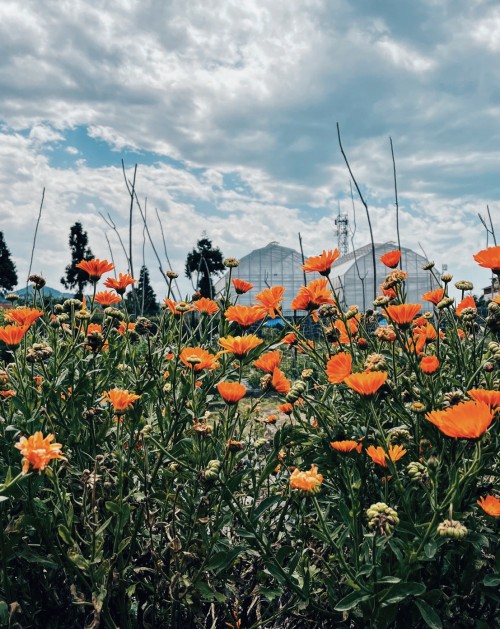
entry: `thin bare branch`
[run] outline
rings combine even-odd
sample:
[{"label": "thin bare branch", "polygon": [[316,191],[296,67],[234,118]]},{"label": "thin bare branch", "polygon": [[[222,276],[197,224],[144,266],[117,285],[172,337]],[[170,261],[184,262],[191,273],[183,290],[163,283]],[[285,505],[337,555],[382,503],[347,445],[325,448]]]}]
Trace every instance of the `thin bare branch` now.
[{"label": "thin bare branch", "polygon": [[113,264],[114,268],[114,273],[115,279],[117,276],[117,272],[114,258],[110,242],[106,233],[104,234],[107,242],[110,254],[111,260]]},{"label": "thin bare branch", "polygon": [[[390,143],[393,166],[394,189],[395,193],[396,220],[396,226],[398,246],[399,251],[401,256],[401,243],[400,239],[399,218],[399,206],[398,199],[397,178],[395,158],[394,154],[392,138],[390,136]],[[402,269],[402,260],[400,256],[399,265]]]},{"label": "thin bare branch", "polygon": [[28,278],[31,274],[33,260],[36,243],[37,234],[42,212],[44,202],[45,188],[44,186],[42,193],[42,196],[39,208],[38,218],[36,224],[34,235],[29,267]]}]

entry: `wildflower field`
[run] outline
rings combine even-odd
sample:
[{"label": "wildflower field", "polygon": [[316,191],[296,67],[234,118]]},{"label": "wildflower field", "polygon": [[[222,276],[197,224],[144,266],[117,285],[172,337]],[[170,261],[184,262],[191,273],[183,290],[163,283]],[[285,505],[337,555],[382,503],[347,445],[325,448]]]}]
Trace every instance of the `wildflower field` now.
[{"label": "wildflower field", "polygon": [[[336,249],[308,259],[303,270],[322,275],[301,288],[291,304],[298,316],[281,331],[264,328],[264,322],[279,315],[285,289],[275,285],[255,295],[253,307],[238,305],[238,295],[253,290],[251,284],[230,276],[238,262],[229,258],[226,293],[216,298],[176,303],[169,288],[159,318],[130,317],[122,298],[136,281],[125,273],[112,279],[113,264],[96,259],[79,263],[95,286],[91,297],[48,307],[43,301],[43,278],[34,277],[34,299],[0,314],[0,626],[59,628],[291,627],[411,628],[470,627],[485,629],[497,626],[500,583],[499,517],[500,297],[492,297],[486,317],[479,317],[469,281],[456,282],[462,299],[449,297],[451,275],[437,276],[431,262],[427,267],[439,287],[421,297],[432,309],[422,314],[422,305],[407,303],[399,250],[382,256],[388,273],[372,309],[361,313],[356,305],[342,309],[329,277],[338,253]],[[500,246],[494,246],[473,255],[478,264],[500,276]],[[319,336],[313,341],[302,334],[304,319],[318,320]],[[169,287],[177,274],[168,272]]]}]

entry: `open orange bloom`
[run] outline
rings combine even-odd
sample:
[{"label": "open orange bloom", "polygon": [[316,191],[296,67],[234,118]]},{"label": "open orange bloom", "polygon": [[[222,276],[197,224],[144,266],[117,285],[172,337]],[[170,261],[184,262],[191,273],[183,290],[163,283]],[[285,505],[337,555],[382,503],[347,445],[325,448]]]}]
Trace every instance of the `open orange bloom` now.
[{"label": "open orange bloom", "polygon": [[23,457],[23,463],[22,474],[28,473],[30,466],[40,472],[45,469],[52,459],[66,460],[61,451],[62,445],[58,443],[52,443],[55,439],[54,435],[50,434],[44,438],[42,432],[38,431],[33,435],[27,438],[23,436],[15,446],[21,453]]},{"label": "open orange bloom", "polygon": [[97,332],[102,333],[102,327],[100,324],[94,323],[90,323],[87,328],[87,336],[93,333],[93,332]]},{"label": "open orange bloom", "polygon": [[206,313],[210,315],[214,315],[219,309],[218,304],[213,300],[208,298],[202,297],[202,298],[194,302],[194,308],[198,311],[202,313]]},{"label": "open orange bloom", "polygon": [[182,363],[190,368],[194,367],[195,373],[204,369],[216,369],[219,365],[217,360],[218,356],[212,354],[206,350],[199,347],[185,347],[181,352],[179,356]]},{"label": "open orange bloom", "polygon": [[293,404],[289,403],[285,403],[280,405],[279,404],[278,410],[283,413],[289,415],[291,415],[293,411]]},{"label": "open orange bloom", "polygon": [[490,495],[485,497],[481,497],[477,502],[482,509],[488,514],[494,517],[500,516],[500,500],[492,495]]},{"label": "open orange bloom", "polygon": [[467,401],[443,410],[432,411],[426,414],[426,419],[438,427],[439,430],[449,437],[471,439],[475,439],[481,437],[491,424],[494,416],[493,410],[485,402]]},{"label": "open orange bloom", "polygon": [[296,489],[309,493],[315,494],[319,492],[323,479],[323,475],[318,473],[318,469],[316,465],[311,465],[311,469],[308,471],[301,471],[297,468],[295,468],[290,478],[290,487]]},{"label": "open orange bloom", "polygon": [[344,453],[348,453],[355,450],[360,454],[362,448],[362,444],[357,442],[353,440],[344,440],[340,441],[331,442],[330,445],[336,451]]},{"label": "open orange bloom", "polygon": [[123,295],[125,293],[127,286],[136,283],[137,280],[131,277],[128,273],[124,274],[120,273],[118,279],[112,278],[107,278],[104,284],[107,288],[110,288],[116,291],[119,295]]},{"label": "open orange bloom", "polygon": [[436,356],[424,356],[420,363],[420,368],[424,373],[429,374],[433,374],[439,369],[440,363]]},{"label": "open orange bloom", "polygon": [[132,406],[135,401],[142,396],[132,393],[127,390],[115,389],[111,389],[111,390],[104,392],[104,400],[110,402],[112,405],[115,413],[120,414],[125,413],[128,408]]},{"label": "open orange bloom", "polygon": [[5,399],[7,399],[11,397],[14,397],[16,394],[15,390],[11,389],[7,390],[0,390],[0,396],[4,398]]},{"label": "open orange bloom", "polygon": [[283,338],[281,342],[282,342],[289,345],[293,345],[297,343],[297,336],[292,332],[286,334]]},{"label": "open orange bloom", "polygon": [[380,261],[389,268],[396,268],[400,262],[401,254],[400,250],[393,250],[386,253],[380,257]]},{"label": "open orange bloom", "polygon": [[114,265],[106,260],[93,259],[91,260],[82,260],[80,263],[76,264],[76,267],[81,269],[88,273],[89,277],[92,282],[97,282],[101,277],[105,273],[110,271],[114,269]]},{"label": "open orange bloom", "polygon": [[243,358],[254,348],[263,343],[263,340],[254,335],[250,334],[251,335],[233,337],[229,336],[219,339],[219,343],[223,348],[232,353],[233,353],[236,358],[241,360]]},{"label": "open orange bloom", "polygon": [[233,278],[232,281],[234,287],[237,294],[243,294],[251,290],[254,286],[254,285],[249,282],[246,281],[239,278]]},{"label": "open orange bloom", "polygon": [[131,322],[127,323],[123,321],[121,321],[119,326],[117,330],[120,335],[124,335],[125,334],[129,331],[133,331],[136,327],[136,323],[135,322]]},{"label": "open orange bloom", "polygon": [[350,354],[342,352],[332,357],[327,363],[326,368],[326,374],[328,377],[329,382],[336,384],[343,382],[347,376],[349,376],[352,372],[352,358]]},{"label": "open orange bloom", "polygon": [[385,382],[388,376],[387,372],[373,372],[354,373],[346,377],[344,381],[351,389],[364,396],[369,396],[375,394],[378,390]]},{"label": "open orange bloom", "polygon": [[475,301],[473,297],[471,296],[466,296],[458,305],[456,308],[455,312],[458,317],[461,317],[462,313],[465,308],[472,308],[477,309],[477,306]]},{"label": "open orange bloom", "polygon": [[0,340],[6,344],[8,348],[13,350],[18,348],[21,341],[24,336],[29,328],[30,327],[26,325],[22,326],[12,325],[5,326],[0,326]]},{"label": "open orange bloom", "polygon": [[245,386],[240,383],[236,382],[220,382],[217,386],[218,391],[221,396],[227,404],[235,404],[239,402],[245,395],[247,390]]},{"label": "open orange bloom", "polygon": [[500,406],[500,391],[494,390],[476,389],[472,389],[467,392],[470,397],[474,400],[478,402],[483,402],[487,404],[493,408]]},{"label": "open orange bloom", "polygon": [[19,308],[9,311],[5,316],[6,320],[21,326],[31,326],[38,318],[43,316],[44,312],[35,308]]},{"label": "open orange bloom", "polygon": [[358,332],[359,326],[359,321],[362,316],[358,314],[351,318],[347,322],[347,327],[341,319],[336,320],[334,323],[334,327],[338,329],[340,333],[340,336],[338,340],[339,344],[349,344],[351,341],[351,337],[355,337]]},{"label": "open orange bloom", "polygon": [[340,257],[340,253],[338,249],[332,250],[324,251],[318,256],[309,257],[301,268],[307,273],[316,272],[324,276],[328,276],[330,274],[331,268],[336,259]]},{"label": "open orange bloom", "polygon": [[399,305],[390,305],[385,307],[385,311],[391,320],[393,322],[402,327],[407,327],[419,312],[421,308],[421,304],[401,304]]},{"label": "open orange bloom", "polygon": [[390,446],[388,452],[385,452],[382,447],[375,447],[372,445],[366,449],[366,452],[375,463],[383,467],[387,467],[387,460],[391,460],[392,462],[396,462],[405,455],[407,451],[403,447],[399,445]]},{"label": "open orange bloom", "polygon": [[290,391],[291,385],[290,381],[286,377],[284,373],[277,367],[273,371],[272,379],[271,383],[273,387],[277,392],[286,394]]},{"label": "open orange bloom", "polygon": [[237,323],[243,327],[248,327],[265,318],[266,314],[262,309],[257,306],[232,305],[224,313],[226,320]]},{"label": "open orange bloom", "polygon": [[110,291],[102,291],[96,293],[95,297],[95,301],[101,305],[106,307],[120,302],[122,297]]},{"label": "open orange bloom", "polygon": [[261,355],[258,360],[254,361],[253,365],[257,368],[266,373],[272,374],[275,368],[278,367],[282,359],[282,352],[278,350],[275,350]]},{"label": "open orange bloom", "polygon": [[500,274],[500,246],[493,246],[479,252],[473,256],[474,259],[481,267],[491,269],[495,274]]},{"label": "open orange bloom", "polygon": [[284,297],[285,287],[281,286],[274,286],[265,289],[255,296],[255,299],[261,304],[256,306],[274,319],[277,312],[279,312]]},{"label": "open orange bloom", "polygon": [[321,278],[312,281],[308,286],[302,286],[291,304],[291,310],[314,310],[325,304],[333,304],[332,293],[327,287],[328,280],[325,278]]},{"label": "open orange bloom", "polygon": [[439,288],[432,291],[427,292],[422,295],[422,299],[426,301],[428,301],[436,305],[443,299],[444,295],[445,292],[443,288]]}]

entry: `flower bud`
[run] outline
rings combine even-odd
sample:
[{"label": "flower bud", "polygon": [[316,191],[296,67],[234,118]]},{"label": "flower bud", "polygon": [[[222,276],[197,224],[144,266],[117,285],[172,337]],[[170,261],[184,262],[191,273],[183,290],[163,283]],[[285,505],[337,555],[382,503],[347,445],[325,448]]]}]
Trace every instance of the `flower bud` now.
[{"label": "flower bud", "polygon": [[466,536],[468,532],[467,528],[461,523],[457,521],[449,520],[445,520],[439,524],[437,528],[437,532],[440,536],[444,537],[448,537],[453,539],[460,540]]},{"label": "flower bud", "polygon": [[366,513],[368,520],[368,528],[378,534],[384,536],[388,536],[392,535],[395,526],[400,523],[397,512],[385,503],[380,502],[371,505],[367,510]]}]

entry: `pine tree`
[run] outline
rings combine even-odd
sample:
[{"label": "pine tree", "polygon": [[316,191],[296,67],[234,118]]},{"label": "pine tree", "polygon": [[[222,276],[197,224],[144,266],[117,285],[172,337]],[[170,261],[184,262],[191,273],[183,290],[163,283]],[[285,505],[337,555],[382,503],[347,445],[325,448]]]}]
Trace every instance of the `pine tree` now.
[{"label": "pine tree", "polygon": [[8,249],[4,240],[3,232],[0,232],[0,292],[13,290],[12,289],[17,285],[18,279],[15,265],[11,259],[11,255],[9,249]]},{"label": "pine tree", "polygon": [[[159,314],[159,307],[156,296],[150,282],[149,272],[146,266],[144,264],[141,268],[137,286],[135,290],[136,297],[139,307],[140,315],[151,316]],[[136,308],[136,304],[134,300],[132,292],[127,295],[127,308],[130,312],[134,312]]]},{"label": "pine tree", "polygon": [[91,250],[88,246],[88,237],[87,232],[83,231],[82,223],[76,222],[70,229],[69,243],[71,251],[71,263],[65,267],[65,276],[61,277],[61,282],[65,288],[70,289],[77,288],[75,298],[82,299],[83,295],[83,290],[86,284],[89,283],[89,278],[86,272],[76,267],[76,265],[83,260],[88,260],[93,258],[93,254]]},{"label": "pine tree", "polygon": [[200,292],[203,297],[214,298],[214,290],[212,280],[212,275],[216,275],[225,270],[223,262],[223,255],[219,248],[213,248],[211,240],[204,237],[197,242],[196,250],[195,248],[188,254],[185,269],[186,276],[190,279],[196,273],[197,281],[196,290]]}]

